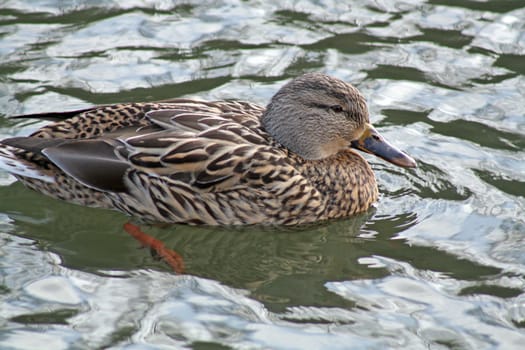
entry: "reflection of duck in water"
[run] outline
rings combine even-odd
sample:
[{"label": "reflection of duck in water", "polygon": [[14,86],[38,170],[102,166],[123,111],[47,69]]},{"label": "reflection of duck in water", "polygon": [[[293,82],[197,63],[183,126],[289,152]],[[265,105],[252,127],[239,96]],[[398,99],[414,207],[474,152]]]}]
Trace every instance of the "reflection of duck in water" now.
[{"label": "reflection of duck in water", "polygon": [[291,225],[347,216],[367,210],[377,199],[377,187],[374,175],[369,165],[352,147],[374,154],[397,165],[408,167],[416,166],[414,160],[387,143],[370,124],[365,100],[356,88],[338,79],[317,73],[310,73],[294,79],[280,89],[265,109],[249,103],[228,101],[210,102],[182,99],[151,103],[132,103],[95,107],[78,111],[24,116],[59,120],[38,130],[30,136],[7,139],[0,142],[0,163],[27,186],[52,197],[87,206],[114,208],[147,221],[211,225],[278,224]]}]

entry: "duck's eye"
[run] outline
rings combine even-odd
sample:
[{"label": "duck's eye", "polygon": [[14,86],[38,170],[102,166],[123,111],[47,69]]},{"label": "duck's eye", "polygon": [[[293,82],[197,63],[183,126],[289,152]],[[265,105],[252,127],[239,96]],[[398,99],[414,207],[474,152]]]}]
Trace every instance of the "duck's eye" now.
[{"label": "duck's eye", "polygon": [[329,107],[331,108],[330,109],[335,112],[338,113],[344,112],[343,111],[343,107],[340,105],[333,105]]}]

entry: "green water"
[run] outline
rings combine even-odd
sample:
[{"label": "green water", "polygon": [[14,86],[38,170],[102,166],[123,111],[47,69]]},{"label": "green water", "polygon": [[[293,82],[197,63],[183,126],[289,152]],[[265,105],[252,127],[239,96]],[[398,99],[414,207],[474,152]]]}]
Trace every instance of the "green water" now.
[{"label": "green water", "polygon": [[355,84],[368,99],[372,121],[385,137],[417,159],[419,168],[407,171],[370,157],[382,195],[376,209],[354,218],[292,229],[244,228],[142,227],[184,257],[187,273],[179,276],[121,229],[128,218],[116,212],[84,208],[56,201],[27,190],[6,173],[0,170],[0,348],[13,349],[92,349],[96,348],[133,349],[189,348],[200,349],[521,349],[525,343],[525,94],[525,9],[521,1],[351,1],[242,1],[187,2],[153,1],[71,1],[2,1],[0,8],[0,138],[26,134],[43,124],[7,119],[16,114],[75,109],[97,104],[131,101],[150,101],[182,96],[216,99],[238,98],[263,104],[290,78],[307,71],[322,71]]}]

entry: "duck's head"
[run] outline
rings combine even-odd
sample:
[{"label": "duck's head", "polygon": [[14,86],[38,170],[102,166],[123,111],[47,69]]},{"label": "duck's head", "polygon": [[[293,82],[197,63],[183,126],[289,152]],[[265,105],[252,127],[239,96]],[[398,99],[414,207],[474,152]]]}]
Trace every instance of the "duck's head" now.
[{"label": "duck's head", "polygon": [[412,158],[392,145],[370,124],[368,110],[365,99],[355,87],[339,79],[319,73],[308,73],[292,80],[282,87],[272,98],[261,119],[263,127],[278,142],[305,159],[313,160],[326,158],[350,147],[356,148],[365,152],[373,154],[396,165],[404,167],[415,167],[416,163]]}]

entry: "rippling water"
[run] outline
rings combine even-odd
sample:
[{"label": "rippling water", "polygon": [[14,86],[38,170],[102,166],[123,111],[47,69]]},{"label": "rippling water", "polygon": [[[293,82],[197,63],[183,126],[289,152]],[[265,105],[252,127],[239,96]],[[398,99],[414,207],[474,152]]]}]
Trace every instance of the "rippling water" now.
[{"label": "rippling water", "polygon": [[383,196],[376,210],[359,217],[298,229],[148,228],[151,233],[184,256],[188,274],[179,276],[128,237],[121,228],[127,218],[119,213],[79,207],[55,201],[26,190],[5,172],[0,172],[0,347],[9,349],[68,348],[321,349],[373,348],[436,349],[522,349],[525,341],[525,10],[522,1],[353,1],[233,1],[139,1],[4,1],[0,1],[0,137],[27,134],[41,124],[6,119],[15,114],[73,109],[102,103],[155,100],[181,96],[196,96],[209,99],[238,98],[263,103],[289,78],[308,71],[321,71],[354,83],[368,99],[373,121],[386,137],[416,158],[420,166],[414,170],[402,170],[370,157]]}]

